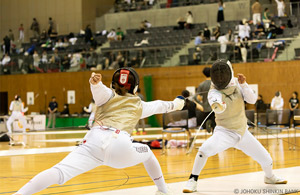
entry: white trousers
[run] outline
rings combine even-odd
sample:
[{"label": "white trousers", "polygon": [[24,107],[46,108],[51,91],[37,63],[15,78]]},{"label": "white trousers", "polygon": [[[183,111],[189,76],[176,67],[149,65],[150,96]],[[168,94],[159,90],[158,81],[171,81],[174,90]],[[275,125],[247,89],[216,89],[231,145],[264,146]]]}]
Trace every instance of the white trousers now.
[{"label": "white trousers", "polygon": [[25,116],[23,116],[21,112],[17,111],[13,111],[6,124],[7,124],[7,128],[9,133],[12,133],[12,122],[13,124],[14,120],[18,119],[21,122],[22,126],[22,131],[25,132],[26,132],[26,125],[27,125]]},{"label": "white trousers", "polygon": [[255,25],[259,22],[261,22],[261,14],[259,13],[254,13],[253,16],[253,24]]},{"label": "white trousers", "polygon": [[270,155],[266,149],[262,145],[247,129],[245,133],[241,138],[239,134],[229,131],[220,126],[216,126],[214,133],[209,139],[207,139],[199,149],[199,152],[203,154],[208,157],[215,155],[229,148],[233,147],[242,151],[247,155],[251,157],[256,161],[263,167],[270,166],[272,163],[272,159]]},{"label": "white trousers", "polygon": [[60,170],[61,176],[61,180],[58,184],[62,184],[74,177],[97,167],[101,165],[106,165],[115,168],[124,168],[136,165],[143,162],[147,161],[153,154],[149,147],[145,144],[133,143],[130,136],[127,132],[123,131],[117,132],[109,130],[103,130],[99,127],[93,127],[85,136],[83,140],[83,144],[79,146],[54,167]]},{"label": "white trousers", "polygon": [[247,62],[247,49],[244,47],[241,48],[241,53],[243,62]]}]

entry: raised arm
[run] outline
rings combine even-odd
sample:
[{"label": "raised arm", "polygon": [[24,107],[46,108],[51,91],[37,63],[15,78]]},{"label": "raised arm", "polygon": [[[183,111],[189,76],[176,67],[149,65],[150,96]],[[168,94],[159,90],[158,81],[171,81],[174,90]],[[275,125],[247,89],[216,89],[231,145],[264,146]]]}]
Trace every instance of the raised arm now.
[{"label": "raised arm", "polygon": [[238,85],[241,90],[243,96],[245,101],[250,104],[255,104],[255,103],[257,100],[257,96],[254,92],[249,86],[246,82],[246,77],[242,74],[238,74]]},{"label": "raised arm", "polygon": [[95,99],[95,104],[98,106],[100,106],[106,103],[113,95],[113,94],[112,90],[104,85],[101,80],[102,78],[101,74],[92,73],[91,77],[89,81],[90,82],[90,86],[93,97],[94,101]]},{"label": "raised arm", "polygon": [[165,101],[159,100],[148,102],[146,102],[142,101],[142,107],[143,107],[141,119],[144,118],[148,117],[152,115],[159,114],[180,110],[184,107],[184,101],[183,97],[178,97],[171,101]]}]

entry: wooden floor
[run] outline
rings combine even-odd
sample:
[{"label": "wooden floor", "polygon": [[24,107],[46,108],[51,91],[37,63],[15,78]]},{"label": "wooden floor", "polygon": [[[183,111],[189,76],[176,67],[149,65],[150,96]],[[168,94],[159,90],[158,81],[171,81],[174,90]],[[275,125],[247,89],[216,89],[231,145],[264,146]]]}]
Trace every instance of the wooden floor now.
[{"label": "wooden floor", "polygon": [[[37,154],[23,154],[13,155],[16,150],[20,151],[24,151],[35,148],[70,147],[75,145],[75,141],[83,137],[85,131],[76,131],[80,133],[76,133],[70,131],[70,133],[58,132],[53,132],[53,134],[29,134],[25,136],[19,134],[14,136],[15,140],[25,141],[27,146],[9,146],[8,143],[0,143],[0,154],[4,151],[8,152],[7,155],[0,155],[0,195],[5,194],[12,194],[15,192],[38,173],[53,166],[65,157],[70,152],[65,152],[47,153],[47,151]],[[72,179],[62,186],[55,185],[37,194],[83,194],[107,191],[153,185],[152,181],[148,175],[142,164],[136,166],[119,170],[104,166],[99,167]],[[260,171],[260,166],[253,160],[241,152],[235,149],[231,149],[209,158],[205,167],[201,174],[199,179]],[[186,181],[191,172],[195,156],[197,151],[195,148],[189,156],[184,153],[187,151],[183,148],[176,148],[167,150],[167,155],[161,155],[161,150],[152,150],[159,161],[167,183]],[[264,139],[260,140],[270,153],[273,159],[274,169],[300,166],[300,137],[297,137],[298,146],[294,150],[290,150],[292,145],[287,143],[288,138],[282,138],[278,140],[274,136],[269,136],[270,140]],[[294,139],[289,139],[290,142],[294,142]],[[279,135],[284,135],[284,132]]]}]

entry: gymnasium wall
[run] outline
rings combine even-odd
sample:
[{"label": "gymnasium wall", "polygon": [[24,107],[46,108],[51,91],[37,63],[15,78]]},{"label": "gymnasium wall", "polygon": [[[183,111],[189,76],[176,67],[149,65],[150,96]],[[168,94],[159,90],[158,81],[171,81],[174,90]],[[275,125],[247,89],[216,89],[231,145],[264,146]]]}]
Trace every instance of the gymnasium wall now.
[{"label": "gymnasium wall", "polygon": [[31,38],[33,34],[30,29],[30,26],[34,17],[37,19],[40,25],[40,30],[47,29],[48,25],[48,18],[51,17],[54,21],[56,27],[59,34],[68,34],[71,32],[79,32],[80,29],[84,29],[87,24],[91,24],[92,30],[95,30],[95,22],[96,16],[100,16],[106,13],[113,6],[113,1],[109,0],[0,0],[0,37],[2,42],[3,37],[8,34],[8,30],[12,29],[14,33],[16,40],[19,36],[18,28],[22,22],[25,30],[25,38],[28,42],[30,36]]},{"label": "gymnasium wall", "polygon": [[[123,29],[139,28],[141,21],[146,19],[151,22],[153,26],[164,26],[177,25],[176,21],[180,17],[184,17],[188,11],[192,11],[194,18],[194,23],[206,23],[210,26],[217,26],[217,18],[218,4],[205,4],[194,6],[189,6],[173,8],[163,9],[153,9],[144,11],[140,11],[105,14],[102,18],[97,18],[96,28],[110,30],[108,29],[120,27]],[[226,21],[233,20],[241,20],[245,18],[249,19],[250,15],[250,2],[247,0],[239,0],[241,1],[227,2],[225,3],[226,7],[224,9],[224,16]]]},{"label": "gymnasium wall", "polygon": [[[73,73],[58,73],[38,74],[16,75],[6,75],[0,76],[0,92],[8,92],[9,103],[13,99],[15,94],[20,94],[23,100],[26,101],[26,92],[32,91],[39,95],[35,101],[35,105],[29,106],[29,112],[36,112],[45,111],[52,96],[56,96],[59,106],[59,111],[63,110],[63,104],[67,102],[67,90],[76,90],[76,105],[70,105],[70,113],[81,112],[82,106],[88,106],[92,97],[90,91],[88,82],[91,72],[75,72]],[[288,109],[288,101],[293,91],[300,91],[300,83],[299,79],[300,71],[299,61],[286,61],[281,62],[259,63],[251,63],[233,64],[235,75],[238,73],[244,73],[249,84],[258,84],[259,88],[259,93],[263,95],[265,103],[270,103],[276,91],[280,90],[285,101],[284,107]],[[205,79],[201,72],[205,66],[178,66],[180,67],[162,68],[152,68],[136,69],[140,76],[142,94],[144,94],[143,80],[143,76],[148,75],[152,75],[153,79],[154,99],[173,100],[187,86],[196,86]],[[110,83],[113,71],[101,71],[103,77],[103,81],[108,87]]]}]

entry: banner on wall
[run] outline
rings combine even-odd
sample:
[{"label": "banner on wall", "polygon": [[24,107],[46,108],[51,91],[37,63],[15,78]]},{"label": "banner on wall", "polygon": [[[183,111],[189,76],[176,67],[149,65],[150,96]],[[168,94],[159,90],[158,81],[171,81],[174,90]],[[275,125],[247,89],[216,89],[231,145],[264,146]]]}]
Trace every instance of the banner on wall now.
[{"label": "banner on wall", "polygon": [[75,90],[68,90],[67,93],[68,100],[68,104],[75,104],[76,100],[75,102]]},{"label": "banner on wall", "polygon": [[27,105],[34,105],[34,92],[27,92]]},{"label": "banner on wall", "polygon": [[[45,130],[46,124],[46,115],[26,115],[26,122],[27,120],[26,128],[30,129],[31,130]],[[21,131],[23,127],[24,123],[23,125],[19,120],[17,120],[13,122],[13,130],[16,131]]]}]

